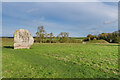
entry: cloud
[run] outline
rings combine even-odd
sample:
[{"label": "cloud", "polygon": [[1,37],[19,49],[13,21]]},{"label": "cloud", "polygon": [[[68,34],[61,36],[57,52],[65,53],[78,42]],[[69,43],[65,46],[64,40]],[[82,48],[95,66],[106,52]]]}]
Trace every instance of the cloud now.
[{"label": "cloud", "polygon": [[[11,7],[10,10],[7,6],[6,8],[8,8],[7,11],[4,11],[3,9],[3,13],[10,16],[15,17],[15,16],[21,18],[26,19],[30,17],[37,18],[41,17],[42,16],[46,17],[48,21],[48,19],[50,19],[63,20],[67,22],[73,22],[73,23],[77,22],[81,23],[85,23],[89,21],[91,21],[89,22],[96,20],[96,21],[104,19],[104,22],[107,18],[109,20],[113,20],[118,18],[117,13],[118,15],[117,11],[118,13],[117,8],[117,6],[113,6],[105,4],[101,2],[94,3],[86,2],[79,2],[81,3],[77,2],[79,3],[13,3],[9,3],[6,5]],[[4,7],[4,4],[3,5]]]},{"label": "cloud", "polygon": [[39,10],[39,8],[32,8],[26,11],[27,13],[31,13]]},{"label": "cloud", "polygon": [[40,21],[46,20],[45,19],[45,17],[43,15],[40,19]]},{"label": "cloud", "polygon": [[[117,20],[118,16],[117,17],[118,11],[117,6],[109,5],[111,4],[106,4],[102,2],[83,2],[67,3],[63,2],[59,3],[48,3],[26,3],[22,2],[24,3],[3,3],[3,26],[5,26],[5,28],[3,29],[10,27],[11,27],[12,31],[15,31],[15,30],[20,28],[27,29],[34,35],[37,28],[37,26],[42,25],[46,27],[47,32],[52,32],[56,34],[58,34],[62,31],[64,32],[68,32],[72,33],[69,35],[74,36],[81,36],[87,34],[89,33],[87,32],[95,32],[95,30],[98,31],[100,30],[104,32],[109,31],[115,30],[116,28],[111,27],[107,29],[106,27],[109,25],[104,26],[105,23],[106,24],[107,24],[114,20]],[[4,29],[4,33],[6,32]],[[100,27],[97,26],[100,25]],[[102,23],[104,22],[104,24]],[[112,22],[111,24],[113,24]],[[115,22],[114,24],[116,24]],[[12,33],[14,32],[10,32]]]},{"label": "cloud", "polygon": [[104,24],[109,24],[118,22],[118,20],[114,20],[112,21],[106,20],[108,21],[104,21]]},{"label": "cloud", "polygon": [[120,0],[28,0],[30,1],[26,0],[1,0],[4,2],[118,2]]},{"label": "cloud", "polygon": [[39,9],[38,7],[33,9],[28,10],[31,14],[35,15],[36,14],[44,15],[48,17],[48,13],[49,15],[49,17],[65,20],[70,21],[76,21],[74,22],[78,21],[83,22],[87,21],[91,19],[92,20],[98,19],[99,20],[104,18],[105,19],[109,19],[113,20],[118,18],[117,13],[118,15],[117,6],[115,7],[116,6],[107,5],[101,2],[97,3],[86,3],[82,2],[84,3],[54,3],[56,4],[52,3],[36,3],[36,6],[39,6]]}]

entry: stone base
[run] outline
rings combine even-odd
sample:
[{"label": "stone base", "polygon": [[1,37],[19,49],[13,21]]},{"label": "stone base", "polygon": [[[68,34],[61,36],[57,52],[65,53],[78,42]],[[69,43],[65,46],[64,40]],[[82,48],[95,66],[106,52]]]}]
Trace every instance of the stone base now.
[{"label": "stone base", "polygon": [[30,49],[31,45],[29,45],[25,43],[14,43],[14,49]]},{"label": "stone base", "polygon": [[14,47],[14,49],[30,49],[30,47],[23,47],[19,46],[21,47]]}]

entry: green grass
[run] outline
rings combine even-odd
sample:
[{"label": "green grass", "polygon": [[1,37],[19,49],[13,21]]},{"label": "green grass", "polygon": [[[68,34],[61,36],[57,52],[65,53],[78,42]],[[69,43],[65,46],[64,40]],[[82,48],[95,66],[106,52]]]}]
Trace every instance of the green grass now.
[{"label": "green grass", "polygon": [[32,49],[22,49],[14,50],[13,47],[13,40],[3,40],[2,51],[2,74],[3,78],[46,78],[109,78],[113,77],[114,78],[118,78],[118,72],[119,74],[118,67],[118,45],[116,44],[87,44],[67,43],[44,43],[38,44],[40,43],[36,43],[30,48]]}]

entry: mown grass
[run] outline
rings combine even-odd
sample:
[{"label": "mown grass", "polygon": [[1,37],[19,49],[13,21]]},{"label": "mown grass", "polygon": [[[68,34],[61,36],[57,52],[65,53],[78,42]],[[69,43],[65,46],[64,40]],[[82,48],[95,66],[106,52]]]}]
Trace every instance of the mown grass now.
[{"label": "mown grass", "polygon": [[16,78],[118,78],[119,73],[118,66],[118,45],[116,44],[92,44],[64,43],[36,43],[30,48],[32,49],[22,49],[14,50],[13,47],[13,42],[10,40],[5,41],[5,40],[1,43],[3,43],[2,48],[2,77],[5,78],[11,78],[9,77]]}]

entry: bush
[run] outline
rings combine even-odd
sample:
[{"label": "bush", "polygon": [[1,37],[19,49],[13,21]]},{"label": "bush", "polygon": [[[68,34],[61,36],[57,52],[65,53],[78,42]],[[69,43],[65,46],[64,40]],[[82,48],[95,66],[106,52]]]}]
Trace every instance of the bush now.
[{"label": "bush", "polygon": [[59,43],[69,43],[69,41],[70,39],[66,37],[62,37],[59,41],[61,42]]},{"label": "bush", "polygon": [[92,34],[87,35],[87,36],[83,41],[97,40],[101,40],[101,39],[105,40],[110,43],[119,43],[120,42],[119,33],[120,32],[116,31],[112,33],[102,33],[97,36],[95,35],[90,35]]},{"label": "bush", "polygon": [[86,37],[83,41],[89,41],[90,39],[90,37]]}]

